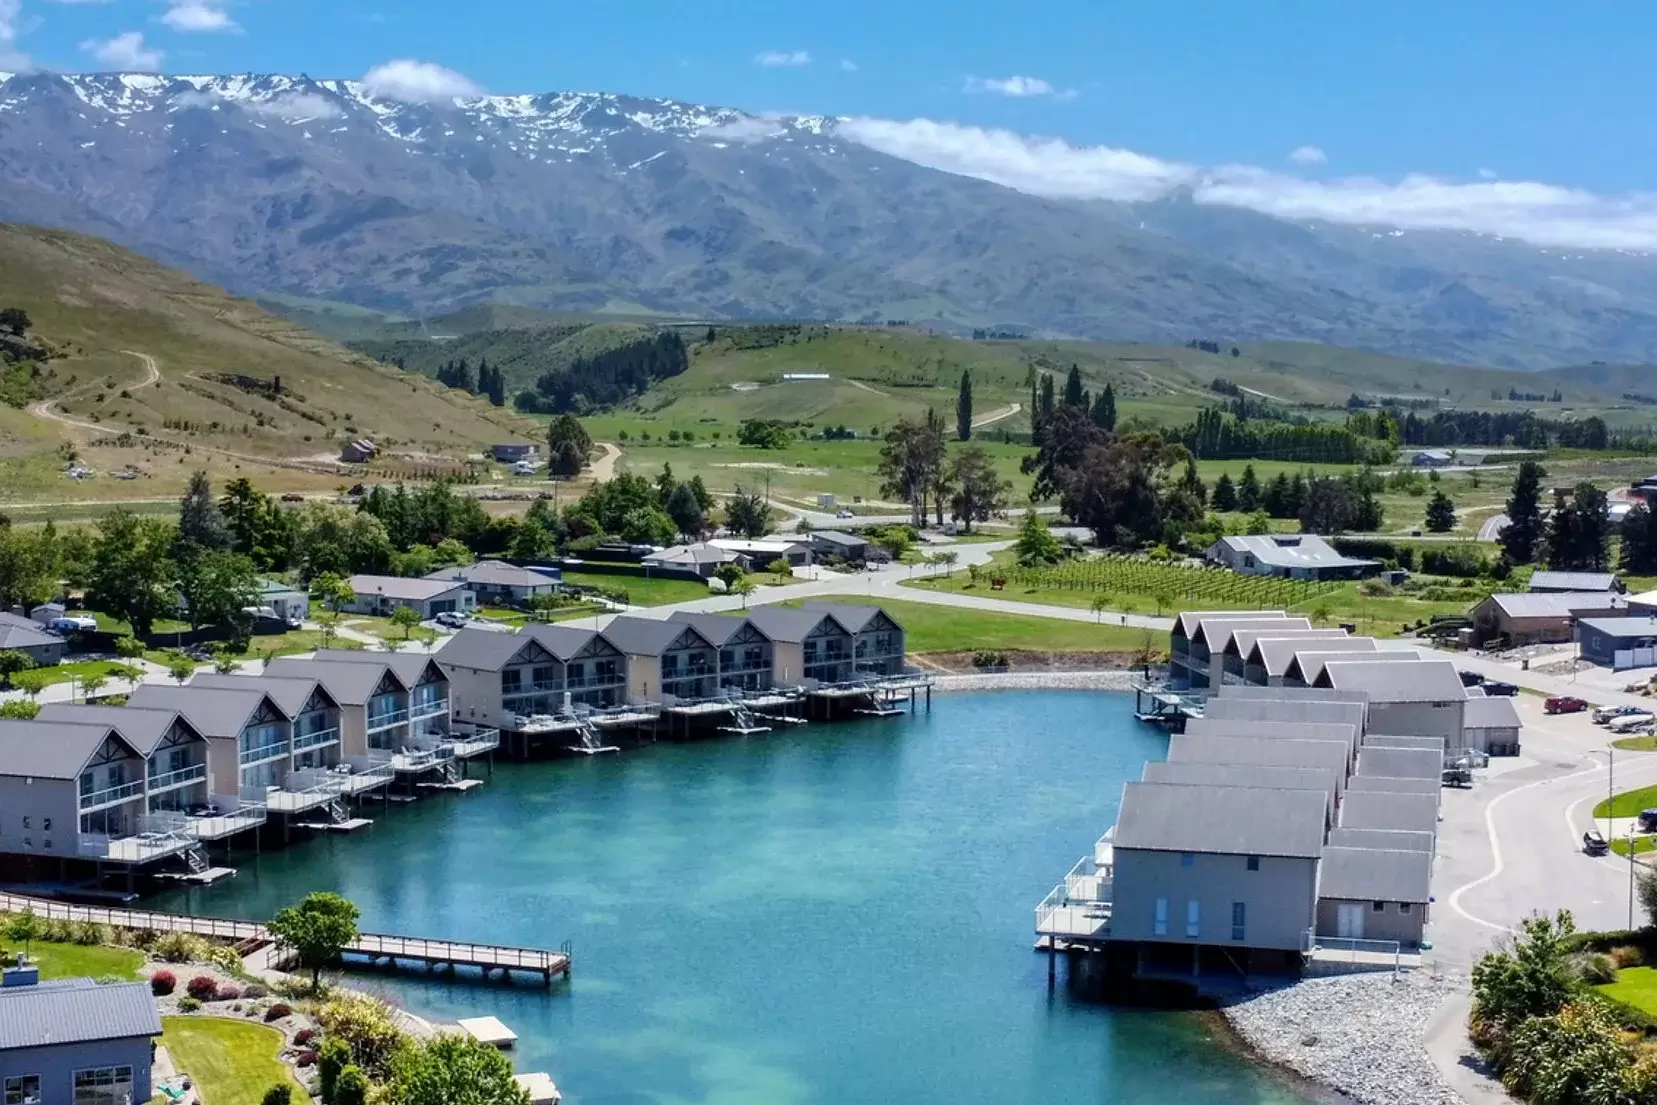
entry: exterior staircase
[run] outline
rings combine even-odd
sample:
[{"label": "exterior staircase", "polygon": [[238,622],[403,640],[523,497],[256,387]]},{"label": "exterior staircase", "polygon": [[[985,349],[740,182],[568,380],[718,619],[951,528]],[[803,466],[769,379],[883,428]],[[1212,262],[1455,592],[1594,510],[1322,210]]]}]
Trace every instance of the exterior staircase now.
[{"label": "exterior staircase", "polygon": [[182,856],[185,864],[190,872],[198,875],[208,870],[210,864],[205,852],[205,848],[198,844],[183,852]]}]

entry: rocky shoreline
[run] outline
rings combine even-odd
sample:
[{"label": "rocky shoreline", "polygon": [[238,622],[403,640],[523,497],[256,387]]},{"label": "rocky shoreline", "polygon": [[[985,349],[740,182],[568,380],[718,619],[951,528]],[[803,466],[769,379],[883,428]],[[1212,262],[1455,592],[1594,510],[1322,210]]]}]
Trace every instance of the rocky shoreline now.
[{"label": "rocky shoreline", "polygon": [[1425,1046],[1423,1033],[1446,997],[1459,988],[1452,980],[1426,971],[1405,971],[1396,977],[1384,971],[1309,978],[1229,1003],[1220,1010],[1242,1041],[1261,1057],[1365,1105],[1462,1105],[1462,1098],[1446,1083]]},{"label": "rocky shoreline", "polygon": [[933,687],[934,692],[1005,690],[1075,690],[1130,691],[1143,676],[1136,670],[1016,672],[1000,672],[954,675],[936,675]]}]

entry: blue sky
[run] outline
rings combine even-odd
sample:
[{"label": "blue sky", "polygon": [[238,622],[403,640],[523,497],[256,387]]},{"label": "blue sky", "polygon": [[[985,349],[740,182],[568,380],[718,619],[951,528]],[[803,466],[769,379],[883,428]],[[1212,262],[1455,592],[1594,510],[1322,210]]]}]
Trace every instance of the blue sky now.
[{"label": "blue sky", "polygon": [[1657,190],[1652,183],[1657,6],[1592,0],[1389,0],[1033,0],[770,2],[731,0],[471,0],[463,6],[431,0],[0,0],[0,67],[58,70],[151,69],[175,73],[275,72],[354,79],[378,72],[399,99],[454,92],[616,91],[766,112],[826,114],[854,119],[841,133],[892,154],[1043,195],[1134,200],[1190,188],[1199,201],[1244,206],[1282,216],[1514,235],[1546,246],[1657,249]]}]

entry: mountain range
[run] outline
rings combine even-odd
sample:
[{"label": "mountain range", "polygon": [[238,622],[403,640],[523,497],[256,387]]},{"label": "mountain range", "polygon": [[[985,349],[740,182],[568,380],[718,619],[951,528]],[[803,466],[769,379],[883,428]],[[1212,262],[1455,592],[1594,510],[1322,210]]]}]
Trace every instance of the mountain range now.
[{"label": "mountain range", "polygon": [[490,96],[431,104],[390,100],[358,82],[291,76],[34,75],[0,75],[0,217],[98,234],[240,293],[294,303],[348,304],[408,316],[494,302],[563,311],[706,319],[906,320],[956,332],[986,327],[1045,336],[1157,342],[1307,340],[1460,363],[1538,370],[1593,361],[1657,362],[1657,259],[1613,251],[1563,252],[1477,235],[1290,221],[1177,196],[1146,203],[1055,201],[921,166],[861,145],[839,120],[817,116],[764,118],[732,109],[600,93]]}]

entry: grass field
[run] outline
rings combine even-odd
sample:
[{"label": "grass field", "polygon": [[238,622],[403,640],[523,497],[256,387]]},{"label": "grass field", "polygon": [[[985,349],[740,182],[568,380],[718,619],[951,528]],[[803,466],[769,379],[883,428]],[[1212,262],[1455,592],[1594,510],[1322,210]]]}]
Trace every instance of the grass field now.
[{"label": "grass field", "polygon": [[259,1105],[266,1091],[275,1084],[293,1085],[296,1099],[304,1097],[287,1066],[277,1058],[284,1041],[281,1032],[262,1024],[205,1016],[177,1016],[163,1018],[163,1043],[173,1058],[175,1067],[192,1078],[204,1105]]},{"label": "grass field", "polygon": [[143,953],[135,950],[97,945],[83,945],[34,941],[27,947],[29,958],[39,966],[42,978],[51,979],[86,977],[97,979],[111,977],[127,980],[137,978],[137,971],[144,961]]},{"label": "grass field", "polygon": [[1649,1014],[1657,1015],[1657,967],[1630,967],[1618,970],[1617,981],[1594,987],[1597,991],[1614,1000],[1641,1010]]},{"label": "grass field", "polygon": [[[1657,848],[1657,838],[1649,835],[1637,836],[1633,838],[1633,853],[1637,855],[1650,852]],[[1618,837],[1608,842],[1611,850],[1617,855],[1626,856],[1630,854],[1628,838]]]},{"label": "grass field", "polygon": [[1618,750],[1633,751],[1657,751],[1657,736],[1650,735],[1627,737],[1616,740],[1610,746]]},{"label": "grass field", "polygon": [[78,682],[83,681],[89,676],[102,676],[107,680],[106,691],[122,684],[112,673],[112,669],[124,666],[122,661],[83,661],[33,669],[51,685],[67,683],[73,680]]},{"label": "grass field", "polygon": [[[835,595],[833,601],[866,605],[879,605],[905,627],[907,652],[918,654],[986,650],[1009,650],[1055,652],[1135,652],[1145,646],[1148,631],[1082,622],[963,609],[933,604]],[[1152,649],[1161,649],[1165,643],[1165,634],[1150,634]]]},{"label": "grass field", "polygon": [[1619,817],[1634,817],[1644,809],[1657,807],[1657,786],[1650,786],[1616,794],[1610,800],[1602,800],[1596,804],[1591,814],[1592,818]]},{"label": "grass field", "polygon": [[704,583],[678,579],[650,578],[639,576],[566,571],[561,575],[565,584],[626,590],[631,605],[650,606],[664,605],[707,598],[711,592]]}]

